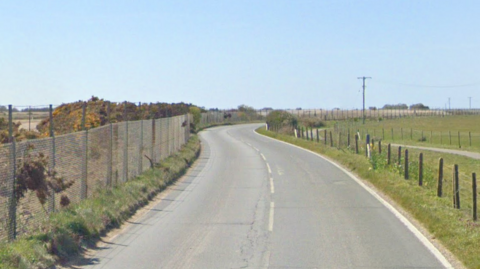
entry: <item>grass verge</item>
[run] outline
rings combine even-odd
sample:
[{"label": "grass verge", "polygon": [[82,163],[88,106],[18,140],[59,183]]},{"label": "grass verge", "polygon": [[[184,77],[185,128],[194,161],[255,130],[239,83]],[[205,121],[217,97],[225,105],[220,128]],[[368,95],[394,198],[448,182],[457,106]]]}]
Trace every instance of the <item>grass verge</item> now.
[{"label": "grass verge", "polygon": [[167,158],[150,170],[136,178],[125,183],[112,188],[99,190],[93,197],[71,206],[50,216],[49,220],[43,223],[40,230],[29,236],[22,237],[11,243],[0,245],[0,268],[49,268],[57,262],[65,261],[81,253],[86,247],[93,246],[101,236],[105,234],[108,230],[117,227],[135,213],[137,209],[145,205],[157,194],[184,174],[192,162],[197,158],[200,151],[200,143],[198,138],[195,134],[184,147],[177,153]]},{"label": "grass verge", "polygon": [[[404,179],[402,174],[398,172],[398,167],[378,165],[385,160],[380,156],[375,160],[369,160],[362,155],[353,154],[350,150],[327,147],[322,144],[268,131],[263,128],[258,128],[258,133],[322,154],[342,165],[373,185],[380,191],[388,196],[424,226],[432,235],[436,239],[461,261],[468,268],[480,268],[480,226],[477,222],[473,222],[466,211],[454,209],[449,194],[442,198],[437,198],[435,188],[427,188],[423,186],[418,186],[418,182]],[[444,184],[452,184],[447,182]]]}]

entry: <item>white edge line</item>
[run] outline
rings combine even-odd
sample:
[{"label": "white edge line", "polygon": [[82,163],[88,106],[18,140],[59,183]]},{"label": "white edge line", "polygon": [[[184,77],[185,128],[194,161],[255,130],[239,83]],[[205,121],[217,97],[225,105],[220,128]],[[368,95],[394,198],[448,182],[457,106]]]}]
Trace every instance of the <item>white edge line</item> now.
[{"label": "white edge line", "polygon": [[404,224],[420,241],[438,260],[444,267],[449,268],[454,268],[444,256],[416,227],[404,216],[390,204],[369,187],[363,183],[360,179],[350,172],[344,168],[325,157],[317,153],[307,149],[279,140],[266,136],[260,134],[253,130],[255,134],[290,146],[298,148],[311,153],[327,161],[335,166],[352,178],[356,182],[378,200]]},{"label": "white edge line", "polygon": [[274,214],[274,202],[270,202],[270,206],[269,223],[269,231],[272,232],[273,230]]},{"label": "white edge line", "polygon": [[275,191],[274,188],[273,178],[271,176],[270,178],[270,186],[271,192],[273,195]]},{"label": "white edge line", "polygon": [[266,163],[269,175],[270,174],[272,174],[272,171],[268,163]]}]

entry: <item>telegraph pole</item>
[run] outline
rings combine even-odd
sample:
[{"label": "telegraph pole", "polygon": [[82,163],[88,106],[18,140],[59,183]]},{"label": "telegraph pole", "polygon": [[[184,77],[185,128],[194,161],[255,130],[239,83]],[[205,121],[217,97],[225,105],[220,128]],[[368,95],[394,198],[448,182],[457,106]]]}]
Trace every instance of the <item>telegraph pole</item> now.
[{"label": "telegraph pole", "polygon": [[363,76],[364,77],[359,77],[356,79],[362,79],[363,81],[363,113],[362,111],[363,117],[363,124],[365,124],[365,87],[366,89],[365,80],[367,79],[371,79],[371,77],[367,77]]}]

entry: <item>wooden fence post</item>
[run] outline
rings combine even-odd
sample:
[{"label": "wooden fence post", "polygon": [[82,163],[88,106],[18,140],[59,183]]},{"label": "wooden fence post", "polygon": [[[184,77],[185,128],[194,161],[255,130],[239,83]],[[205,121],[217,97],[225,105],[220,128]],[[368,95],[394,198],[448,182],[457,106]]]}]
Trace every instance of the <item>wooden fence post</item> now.
[{"label": "wooden fence post", "polygon": [[471,137],[471,133],[469,130],[469,146],[471,147],[472,146]]},{"label": "wooden fence post", "polygon": [[405,153],[404,162],[405,163],[404,168],[404,179],[409,179],[409,170],[408,149],[405,149]]},{"label": "wooden fence post", "polygon": [[378,143],[379,154],[383,153],[382,152],[382,149],[381,140],[379,140]]},{"label": "wooden fence post", "polygon": [[460,205],[459,186],[459,182],[458,165],[456,164],[454,165],[453,174],[453,202],[454,208],[459,209],[460,209]]},{"label": "wooden fence post", "polygon": [[458,140],[459,148],[461,148],[461,142],[460,131],[458,131]]},{"label": "wooden fence post", "polygon": [[327,145],[327,131],[325,128],[324,133],[324,145]]},{"label": "wooden fence post", "polygon": [[401,128],[401,140],[403,140],[403,128]]},{"label": "wooden fence post", "polygon": [[438,197],[442,197],[443,192],[442,188],[443,184],[443,158],[439,158],[439,169],[438,173],[437,188],[437,195]]},{"label": "wooden fence post", "polygon": [[332,131],[328,132],[330,133],[330,146],[333,147],[333,140]]},{"label": "wooden fence post", "polygon": [[355,134],[355,153],[358,154],[359,152],[358,141],[359,139],[358,134]]},{"label": "wooden fence post", "polygon": [[423,184],[423,153],[420,153],[419,156],[419,186],[422,186]]},{"label": "wooden fence post", "polygon": [[476,173],[472,173],[472,188],[473,202],[472,209],[473,221],[476,221],[477,219],[477,188],[476,177]]},{"label": "wooden fence post", "polygon": [[308,127],[305,128],[306,134],[306,140],[310,140],[309,135]]},{"label": "wooden fence post", "polygon": [[387,147],[387,164],[390,165],[391,163],[391,144],[389,143]]},{"label": "wooden fence post", "polygon": [[317,127],[316,132],[316,138],[318,144],[319,142],[319,131]]},{"label": "wooden fence post", "polygon": [[401,165],[401,154],[402,156],[401,152],[402,148],[400,145],[398,148],[398,152],[397,156],[398,154],[397,158],[398,156],[397,164],[400,165]]},{"label": "wooden fence post", "polygon": [[348,129],[347,134],[347,144],[348,148],[349,148],[351,144],[350,137],[350,129]]},{"label": "wooden fence post", "polygon": [[342,148],[341,147],[341,135],[342,135],[341,131],[339,131],[338,144],[338,149]]},{"label": "wooden fence post", "polygon": [[310,130],[310,140],[313,141],[314,140],[313,135],[313,126]]},{"label": "wooden fence post", "polygon": [[370,136],[367,132],[366,137],[365,152],[365,156],[368,157],[369,157],[369,148],[370,140]]}]

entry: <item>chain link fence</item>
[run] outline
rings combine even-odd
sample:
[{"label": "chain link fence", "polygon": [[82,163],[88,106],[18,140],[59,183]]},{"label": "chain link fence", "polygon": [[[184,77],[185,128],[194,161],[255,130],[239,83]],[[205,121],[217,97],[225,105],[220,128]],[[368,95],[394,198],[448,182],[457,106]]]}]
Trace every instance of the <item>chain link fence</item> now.
[{"label": "chain link fence", "polygon": [[[130,121],[106,125],[96,128],[79,132],[54,137],[16,142],[0,145],[0,213],[0,241],[14,240],[17,236],[30,234],[37,230],[50,213],[57,211],[67,204],[73,204],[92,196],[97,189],[109,188],[127,181],[139,175],[151,167],[150,160],[157,163],[179,150],[188,140],[190,131],[191,115],[182,115],[174,117],[148,120]],[[53,192],[52,187],[48,186],[48,195],[44,197],[40,192],[27,191],[23,197],[19,197],[18,190],[17,174],[24,163],[34,158],[45,160],[49,171],[56,171],[58,177],[62,178],[64,182],[72,182],[71,186],[58,193]]]}]

